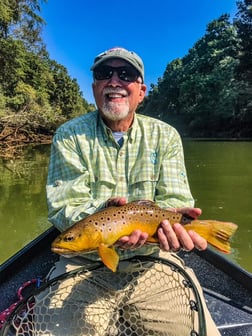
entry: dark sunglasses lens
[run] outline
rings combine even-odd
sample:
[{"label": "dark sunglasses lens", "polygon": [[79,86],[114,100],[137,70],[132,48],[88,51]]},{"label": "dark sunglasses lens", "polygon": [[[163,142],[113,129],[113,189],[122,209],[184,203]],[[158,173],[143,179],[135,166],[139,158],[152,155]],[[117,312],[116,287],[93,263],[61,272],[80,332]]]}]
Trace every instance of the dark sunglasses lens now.
[{"label": "dark sunglasses lens", "polygon": [[129,67],[125,67],[119,70],[118,68],[117,74],[118,72],[118,77],[122,80],[129,82],[133,82],[136,81],[139,76],[138,72],[133,68]]},{"label": "dark sunglasses lens", "polygon": [[94,78],[97,80],[103,80],[110,79],[112,76],[114,72],[116,72],[119,78],[124,81],[128,82],[132,82],[136,81],[139,76],[139,75],[138,71],[131,67],[117,67],[103,66],[99,66],[101,67],[97,67],[94,71]]},{"label": "dark sunglasses lens", "polygon": [[94,78],[97,80],[102,80],[109,79],[111,78],[113,74],[113,69],[112,71],[110,67],[108,67],[102,66],[104,67],[100,67],[94,70]]}]

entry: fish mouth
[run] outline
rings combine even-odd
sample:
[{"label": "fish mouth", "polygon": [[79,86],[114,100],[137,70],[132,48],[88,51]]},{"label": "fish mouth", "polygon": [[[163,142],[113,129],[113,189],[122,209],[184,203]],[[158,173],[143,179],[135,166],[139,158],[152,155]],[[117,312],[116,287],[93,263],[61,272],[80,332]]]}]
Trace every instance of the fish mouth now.
[{"label": "fish mouth", "polygon": [[51,249],[52,252],[63,256],[66,257],[81,256],[79,255],[95,252],[95,250],[91,249],[93,250],[78,251],[74,251],[69,249],[58,247],[54,247],[55,246],[51,247]]},{"label": "fish mouth", "polygon": [[77,252],[69,250],[69,249],[57,247],[51,247],[51,251],[58,254],[62,255],[65,254],[63,255],[68,254],[73,255],[77,253]]}]

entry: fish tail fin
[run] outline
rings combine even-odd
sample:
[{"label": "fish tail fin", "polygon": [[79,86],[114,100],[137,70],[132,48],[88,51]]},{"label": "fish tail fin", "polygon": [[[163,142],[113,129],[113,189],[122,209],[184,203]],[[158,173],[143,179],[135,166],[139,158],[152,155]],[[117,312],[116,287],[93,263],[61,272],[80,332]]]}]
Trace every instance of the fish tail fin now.
[{"label": "fish tail fin", "polygon": [[114,272],[116,271],[118,265],[119,259],[119,257],[117,253],[113,248],[109,247],[104,244],[100,244],[98,248],[98,252],[101,258],[103,263],[111,270]]},{"label": "fish tail fin", "polygon": [[229,239],[234,234],[237,229],[237,225],[231,222],[226,222],[210,220],[194,220],[189,224],[185,225],[186,230],[193,230],[196,232],[208,241],[208,243],[212,245],[221,251],[225,253],[230,253],[231,249]]}]

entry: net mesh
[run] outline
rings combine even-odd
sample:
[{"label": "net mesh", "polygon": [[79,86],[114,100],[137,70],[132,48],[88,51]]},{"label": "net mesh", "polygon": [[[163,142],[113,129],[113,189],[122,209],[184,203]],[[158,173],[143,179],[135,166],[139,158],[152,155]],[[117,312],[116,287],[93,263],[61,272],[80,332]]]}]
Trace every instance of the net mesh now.
[{"label": "net mesh", "polygon": [[166,260],[140,257],[141,258],[121,263],[118,271],[114,274],[102,265],[93,269],[83,269],[65,274],[51,281],[25,299],[18,305],[5,324],[0,335],[22,335],[26,336],[35,335],[73,336],[88,335],[118,336],[159,335],[189,335],[193,336],[200,335],[205,336],[204,316],[199,295],[191,279],[183,269]]}]

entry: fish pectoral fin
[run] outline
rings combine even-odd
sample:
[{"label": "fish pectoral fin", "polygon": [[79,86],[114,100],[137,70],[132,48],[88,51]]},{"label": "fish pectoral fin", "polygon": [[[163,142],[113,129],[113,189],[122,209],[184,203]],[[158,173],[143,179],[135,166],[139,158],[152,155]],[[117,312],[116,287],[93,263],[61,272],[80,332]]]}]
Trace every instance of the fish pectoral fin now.
[{"label": "fish pectoral fin", "polygon": [[119,257],[117,253],[113,248],[109,247],[104,244],[100,244],[98,250],[99,256],[101,257],[102,261],[108,268],[114,272],[115,272],[118,265],[119,259]]}]

